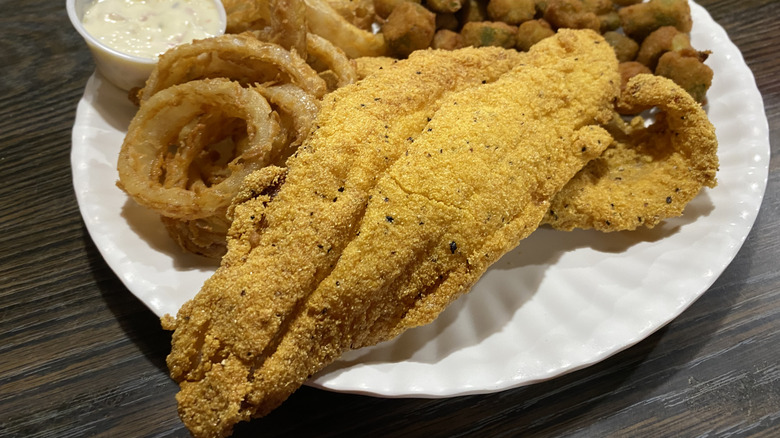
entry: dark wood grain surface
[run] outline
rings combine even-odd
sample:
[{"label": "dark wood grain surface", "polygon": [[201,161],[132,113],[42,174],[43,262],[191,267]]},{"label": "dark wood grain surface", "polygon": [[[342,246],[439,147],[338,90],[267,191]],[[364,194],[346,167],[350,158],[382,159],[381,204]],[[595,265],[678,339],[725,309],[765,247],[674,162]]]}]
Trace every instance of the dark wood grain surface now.
[{"label": "dark wood grain surface", "polygon": [[[126,289],[103,260],[84,227],[74,195],[69,157],[76,105],[95,66],[81,38],[69,25],[63,0],[0,1],[0,339],[0,436],[29,437],[109,436],[188,436],[176,413],[176,384],[168,377],[165,362],[171,336],[160,328],[157,318]],[[772,157],[767,191],[759,216],[740,253],[710,289],[677,319],[635,346],[590,367],[550,381],[493,394],[442,399],[386,399],[328,392],[304,387],[271,416],[237,427],[235,436],[625,436],[778,436],[780,432],[780,234],[780,170],[777,157],[780,147],[779,0],[701,0],[742,51],[762,93],[769,124]]]}]

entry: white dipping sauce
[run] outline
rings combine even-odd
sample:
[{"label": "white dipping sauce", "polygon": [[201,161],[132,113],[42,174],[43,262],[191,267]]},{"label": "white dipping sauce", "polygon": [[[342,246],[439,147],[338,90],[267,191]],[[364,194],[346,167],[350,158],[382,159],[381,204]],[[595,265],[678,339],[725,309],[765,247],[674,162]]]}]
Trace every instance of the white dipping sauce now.
[{"label": "white dipping sauce", "polygon": [[82,22],[87,32],[106,45],[120,52],[144,58],[154,58],[177,45],[199,39],[215,36],[221,32],[221,24],[214,0],[98,0],[85,11]]}]

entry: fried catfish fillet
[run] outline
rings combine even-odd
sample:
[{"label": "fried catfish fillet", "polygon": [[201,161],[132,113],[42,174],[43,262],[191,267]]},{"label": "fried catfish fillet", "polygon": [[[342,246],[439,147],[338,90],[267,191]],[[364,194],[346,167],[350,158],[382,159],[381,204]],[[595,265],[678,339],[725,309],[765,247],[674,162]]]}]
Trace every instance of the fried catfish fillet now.
[{"label": "fried catfish fillet", "polygon": [[[252,373],[274,349],[291,318],[306,298],[333,268],[343,248],[354,236],[365,209],[370,190],[380,175],[405,152],[414,137],[418,136],[448,94],[464,88],[492,82],[515,66],[521,58],[518,53],[497,48],[488,50],[469,49],[456,52],[425,53],[376,72],[360,83],[345,87],[327,96],[310,137],[287,163],[287,171],[272,166],[249,179],[256,187],[240,195],[254,211],[249,215],[251,223],[234,225],[228,236],[228,251],[214,276],[206,282],[197,297],[183,306],[174,322],[164,320],[164,326],[176,330],[173,336],[173,348],[168,360],[172,378],[183,383],[179,396],[182,418],[195,435],[217,435],[229,429],[237,421],[248,418],[255,410],[243,406],[243,398],[252,390],[249,380]],[[273,196],[275,201],[267,208],[263,207]],[[213,387],[213,395],[205,393]]]},{"label": "fried catfish fillet", "polygon": [[591,159],[600,155],[613,138],[598,125],[608,122],[618,91],[617,62],[609,45],[594,31],[563,31],[523,55],[499,49],[465,49],[457,52],[423,51],[354,85],[343,88],[327,96],[313,132],[285,170],[270,167],[249,177],[234,209],[226,257],[196,297],[181,308],[175,320],[163,320],[166,328],[175,329],[168,366],[182,388],[177,397],[181,418],[195,436],[225,436],[236,422],[268,414],[309,378],[348,350],[390,339],[410,327],[431,322],[454,298],[467,291],[491,264],[537,227],[556,192]]},{"label": "fried catfish fillet", "polygon": [[651,75],[638,75],[630,81],[622,98],[625,104],[641,108],[656,107],[659,111],[653,124],[645,128],[642,118],[636,118],[629,126],[617,119],[611,124],[616,143],[577,174],[554,199],[543,221],[557,229],[569,231],[576,228],[606,231],[632,230],[642,226],[653,227],[665,219],[681,215],[686,205],[705,187],[715,187],[718,161],[715,131],[704,110],[687,92],[669,79]]}]

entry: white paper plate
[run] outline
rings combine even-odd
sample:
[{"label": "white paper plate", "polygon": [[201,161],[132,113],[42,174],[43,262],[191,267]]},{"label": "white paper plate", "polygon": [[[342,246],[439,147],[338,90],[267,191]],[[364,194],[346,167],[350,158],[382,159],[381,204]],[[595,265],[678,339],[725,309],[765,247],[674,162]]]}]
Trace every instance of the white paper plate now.
[{"label": "white paper plate", "polygon": [[[310,385],[339,391],[388,396],[438,397],[496,391],[544,380],[593,364],[636,343],[672,320],[708,289],[735,256],[754,223],[767,182],[769,155],[768,126],[760,93],[738,49],[704,9],[692,3],[694,22],[692,37],[694,47],[714,51],[707,63],[716,71],[709,97],[708,113],[718,132],[720,165],[718,188],[703,191],[687,208],[683,217],[667,222],[653,230],[606,234],[588,231],[562,232],[541,228],[490,269],[469,294],[453,304],[433,324],[406,332],[391,342],[349,353],[310,381]],[[183,254],[167,236],[157,216],[131,202],[115,185],[117,156],[126,128],[134,112],[125,95],[96,75],[90,79],[78,108],[73,133],[72,161],[74,188],[88,231],[106,261],[131,292],[158,315],[175,314],[182,303],[196,294],[204,280],[215,270],[215,264],[198,257]]]}]

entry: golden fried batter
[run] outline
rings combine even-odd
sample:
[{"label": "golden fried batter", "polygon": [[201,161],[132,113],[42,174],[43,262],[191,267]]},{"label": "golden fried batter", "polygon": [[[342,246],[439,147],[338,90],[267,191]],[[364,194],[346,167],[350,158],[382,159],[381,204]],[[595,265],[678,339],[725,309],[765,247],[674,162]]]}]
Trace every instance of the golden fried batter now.
[{"label": "golden fried batter", "polygon": [[359,80],[363,79],[369,75],[389,67],[398,62],[398,60],[394,58],[379,56],[375,57],[362,57],[354,59],[357,76]]},{"label": "golden fried batter", "polygon": [[[257,208],[242,217],[240,207],[236,210],[237,223],[228,239],[228,251],[221,266],[196,297],[180,309],[169,364],[172,377],[183,383],[179,398],[183,420],[196,435],[213,434],[215,430],[227,430],[236,422],[249,417],[254,410],[242,406],[244,395],[251,391],[246,377],[249,371],[262,364],[266,349],[271,352],[290,316],[334,266],[343,248],[353,237],[365,209],[369,191],[378,178],[408,147],[410,138],[419,134],[444,97],[455,90],[494,81],[518,62],[518,53],[500,49],[470,50],[418,55],[374,74],[364,81],[328,94],[310,137],[288,164],[288,174],[280,175],[275,168],[269,169],[256,188]],[[222,360],[228,358],[242,370],[223,373]],[[221,391],[208,397],[204,393],[210,385]],[[286,182],[277,195],[275,188],[283,178]],[[263,207],[273,194],[277,197],[267,209]]]},{"label": "golden fried batter", "polygon": [[[494,48],[419,52],[389,68],[329,95],[316,122],[316,127],[285,171],[269,167],[249,178],[232,212],[234,219],[223,264],[195,298],[182,307],[175,322],[166,319],[166,326],[175,330],[168,366],[182,388],[177,398],[182,419],[195,436],[224,436],[236,422],[264,415],[284,401],[303,381],[348,350],[391,338],[407,328],[432,321],[454,298],[467,291],[492,263],[537,227],[554,195],[587,162],[601,153],[613,139],[598,125],[608,122],[618,90],[617,62],[610,46],[593,31],[563,31],[524,54]],[[499,79],[514,63],[517,67]]]},{"label": "golden fried batter", "polygon": [[642,226],[653,227],[664,219],[681,215],[685,206],[705,187],[713,187],[717,184],[715,175],[718,168],[717,141],[713,127],[701,106],[683,89],[668,79],[643,73],[631,79],[622,98],[626,104],[641,107],[658,107],[655,124],[645,128],[641,119],[635,119],[634,126],[624,128],[625,135],[613,146],[600,157],[590,163],[555,197],[544,221],[558,229],[591,228],[604,231],[632,230]]}]

